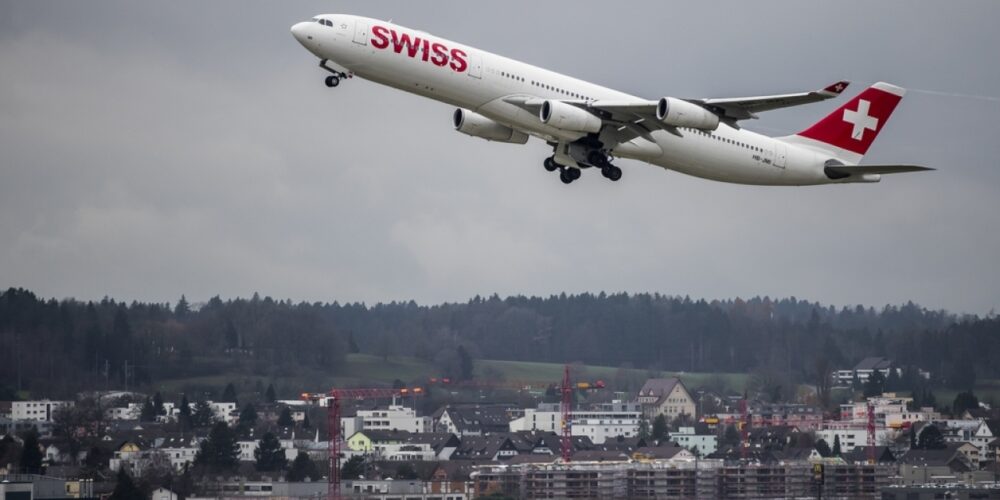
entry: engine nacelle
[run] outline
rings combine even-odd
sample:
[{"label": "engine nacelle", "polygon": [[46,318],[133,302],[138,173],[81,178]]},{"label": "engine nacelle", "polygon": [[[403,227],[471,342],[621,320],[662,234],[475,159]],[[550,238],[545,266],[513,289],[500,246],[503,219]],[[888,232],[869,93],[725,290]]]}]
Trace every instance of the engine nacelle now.
[{"label": "engine nacelle", "polygon": [[529,137],[526,133],[516,130],[474,112],[460,108],[457,108],[453,115],[454,128],[458,131],[471,136],[493,141],[518,144],[525,144]]},{"label": "engine nacelle", "polygon": [[600,132],[602,125],[602,120],[593,114],[576,106],[559,101],[547,100],[542,103],[539,114],[539,119],[546,124],[564,130],[580,132],[595,133]]},{"label": "engine nacelle", "polygon": [[659,100],[656,110],[656,116],[659,121],[671,126],[693,128],[705,130],[715,130],[718,126],[720,121],[719,116],[698,105],[679,99],[671,97],[664,97]]}]

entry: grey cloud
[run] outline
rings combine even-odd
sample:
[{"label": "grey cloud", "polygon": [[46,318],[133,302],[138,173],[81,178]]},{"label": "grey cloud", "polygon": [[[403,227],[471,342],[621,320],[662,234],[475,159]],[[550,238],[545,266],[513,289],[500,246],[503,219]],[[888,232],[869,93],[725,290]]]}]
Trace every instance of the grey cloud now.
[{"label": "grey cloud", "polygon": [[[383,18],[645,96],[723,96],[806,89],[845,77],[855,80],[854,91],[879,79],[930,90],[989,95],[1000,87],[1000,69],[989,63],[1000,37],[991,26],[1000,9],[994,2],[963,2],[960,7],[918,2],[840,2],[835,9],[797,2],[702,4],[627,3],[610,10],[606,3],[552,2],[527,4],[318,2],[313,3],[177,2],[150,5],[131,2],[44,2],[0,3],[0,232],[0,285],[29,287],[45,295],[153,300],[261,293],[306,300],[463,300],[472,295],[590,291],[649,291],[710,297],[790,295],[840,304],[917,301],[929,307],[984,313],[998,305],[1000,274],[993,262],[1000,253],[998,147],[992,132],[997,103],[910,93],[866,160],[873,163],[916,162],[940,168],[936,173],[890,177],[878,185],[791,189],[734,186],[699,180],[632,162],[621,162],[627,176],[615,185],[591,174],[567,189],[540,167],[547,148],[536,141],[522,148],[479,141],[451,131],[449,107],[355,79],[332,92],[321,85],[322,72],[287,32],[291,23],[331,9]],[[791,134],[835,108],[836,102],[768,114],[748,127]]]}]

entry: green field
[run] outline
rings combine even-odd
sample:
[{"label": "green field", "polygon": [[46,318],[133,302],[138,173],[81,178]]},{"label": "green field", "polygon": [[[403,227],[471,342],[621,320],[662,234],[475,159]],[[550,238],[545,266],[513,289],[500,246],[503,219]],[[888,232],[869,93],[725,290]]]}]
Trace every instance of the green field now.
[{"label": "green field", "polygon": [[[385,360],[378,356],[365,354],[349,354],[336,375],[316,370],[303,370],[298,373],[271,377],[247,373],[238,373],[167,380],[156,384],[155,389],[168,394],[185,393],[208,397],[220,393],[227,383],[233,382],[241,396],[252,398],[262,385],[273,384],[280,398],[291,398],[302,392],[324,392],[332,387],[390,386],[396,378],[411,386],[424,385],[430,378],[442,375],[432,364],[416,358],[393,356]],[[652,373],[646,370],[599,366],[573,365],[574,373],[579,372],[578,382],[602,380],[611,385],[624,385],[633,390],[651,375],[666,377],[677,376],[691,389],[708,385],[717,390],[742,391],[746,380],[745,374],[722,374],[667,372]],[[562,364],[490,360],[475,360],[474,373],[477,379],[533,382],[541,385],[560,382],[564,373]]]}]

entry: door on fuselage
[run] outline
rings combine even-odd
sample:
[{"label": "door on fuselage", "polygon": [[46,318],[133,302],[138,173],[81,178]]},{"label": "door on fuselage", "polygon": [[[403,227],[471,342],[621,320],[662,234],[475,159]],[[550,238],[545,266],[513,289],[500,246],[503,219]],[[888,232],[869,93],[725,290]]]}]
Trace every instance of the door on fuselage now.
[{"label": "door on fuselage", "polygon": [[469,55],[469,66],[468,75],[473,78],[482,79],[482,58],[478,53],[474,53]]},{"label": "door on fuselage", "polygon": [[355,25],[355,31],[353,41],[360,45],[367,45],[368,41],[370,26],[368,22],[363,20],[356,20]]},{"label": "door on fuselage", "polygon": [[780,141],[775,141],[775,149],[774,166],[781,168],[785,168],[787,152],[787,148],[786,144]]}]

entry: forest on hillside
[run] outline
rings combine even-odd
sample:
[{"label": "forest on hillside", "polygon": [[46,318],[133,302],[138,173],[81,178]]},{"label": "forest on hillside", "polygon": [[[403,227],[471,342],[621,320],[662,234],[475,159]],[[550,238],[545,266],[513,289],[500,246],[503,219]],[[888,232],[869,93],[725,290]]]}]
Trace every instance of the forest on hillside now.
[{"label": "forest on hillside", "polygon": [[44,299],[27,290],[12,288],[0,294],[0,400],[24,390],[53,396],[105,386],[143,388],[165,379],[239,373],[272,374],[308,368],[338,373],[349,351],[386,356],[413,356],[438,365],[442,374],[462,377],[469,358],[585,364],[672,371],[768,373],[789,380],[818,382],[833,370],[850,367],[866,356],[888,356],[901,365],[931,371],[936,386],[967,390],[979,379],[1000,377],[1000,318],[959,316],[909,303],[877,309],[861,306],[837,308],[793,298],[758,298],[709,301],[655,294],[585,294],[542,297],[476,297],[466,302],[427,306],[409,302],[380,304],[300,303],[257,296],[226,300],[216,297],[194,308],[182,297],[176,304]]}]

